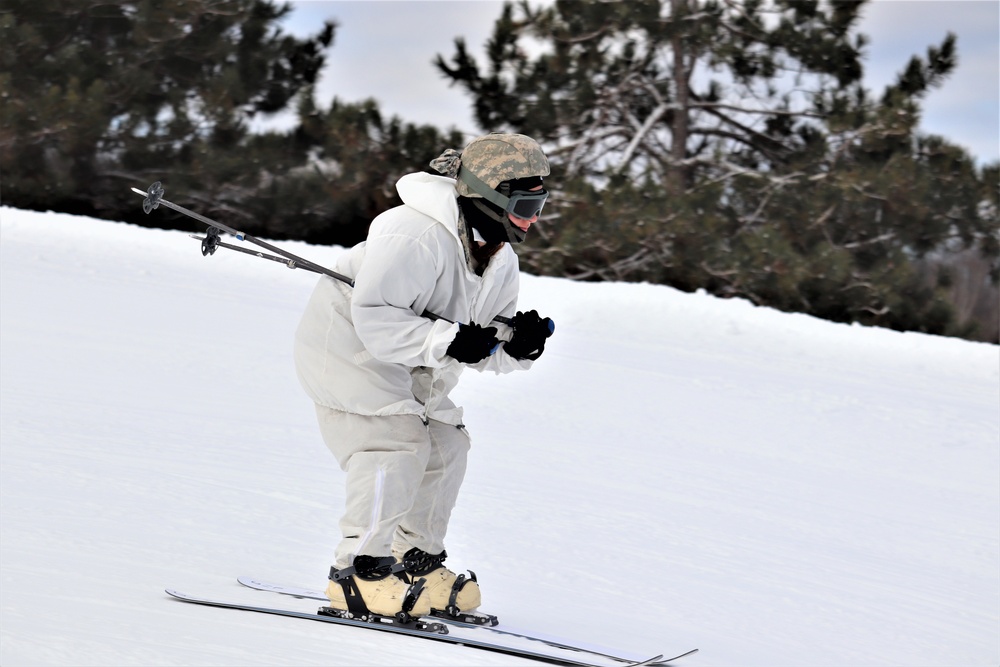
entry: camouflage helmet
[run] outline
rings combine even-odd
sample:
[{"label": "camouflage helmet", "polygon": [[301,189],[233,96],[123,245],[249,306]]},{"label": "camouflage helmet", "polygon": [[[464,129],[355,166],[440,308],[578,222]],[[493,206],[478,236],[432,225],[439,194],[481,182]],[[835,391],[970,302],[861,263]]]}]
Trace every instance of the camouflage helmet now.
[{"label": "camouflage helmet", "polygon": [[[550,172],[549,162],[538,143],[530,137],[521,134],[505,133],[493,133],[475,139],[467,145],[461,155],[461,166],[493,189],[497,188],[502,182],[506,181],[534,176],[548,176]],[[463,174],[459,172],[457,186],[458,195],[466,197],[482,197],[462,178]]]}]

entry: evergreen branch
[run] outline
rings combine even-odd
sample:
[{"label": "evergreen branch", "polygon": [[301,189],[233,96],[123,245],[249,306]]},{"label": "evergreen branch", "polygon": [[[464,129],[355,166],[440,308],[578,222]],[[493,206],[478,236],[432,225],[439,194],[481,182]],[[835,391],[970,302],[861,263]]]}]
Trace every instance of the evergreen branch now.
[{"label": "evergreen branch", "polygon": [[895,232],[887,232],[879,236],[869,239],[850,242],[842,244],[840,247],[853,250],[854,249],[879,243],[893,239],[897,236]]},{"label": "evergreen branch", "polygon": [[669,107],[661,104],[651,112],[642,125],[633,136],[625,150],[621,156],[616,170],[620,172],[631,160],[634,153],[638,145],[651,130],[652,128],[666,112]]},{"label": "evergreen branch", "polygon": [[716,110],[710,108],[705,110],[710,114],[717,117],[725,123],[742,131],[744,135],[720,129],[714,131],[708,128],[701,129],[701,133],[710,134],[728,135],[740,143],[760,151],[773,160],[781,161],[784,153],[788,152],[789,148],[779,141],[757,131]]},{"label": "evergreen branch", "polygon": [[748,108],[726,103],[716,102],[694,102],[689,105],[690,107],[704,109],[721,109],[734,111],[749,114],[761,114],[775,116],[800,117],[807,117],[821,119],[827,117],[823,114],[807,111],[798,111],[774,109],[756,109]]},{"label": "evergreen branch", "polygon": [[809,225],[808,229],[813,229],[817,227],[825,224],[825,223],[835,211],[837,207],[837,204],[833,204],[826,209],[814,222]]}]

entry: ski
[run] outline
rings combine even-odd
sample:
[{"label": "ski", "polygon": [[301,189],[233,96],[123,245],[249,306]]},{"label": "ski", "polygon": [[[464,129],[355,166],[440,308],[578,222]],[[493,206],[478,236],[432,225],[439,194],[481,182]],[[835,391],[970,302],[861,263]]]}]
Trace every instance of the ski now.
[{"label": "ski", "polygon": [[[668,659],[658,656],[654,662],[637,660],[572,644],[565,640],[548,637],[540,637],[513,630],[480,623],[474,624],[466,623],[442,614],[433,616],[434,618],[452,626],[474,629],[483,634],[489,633],[508,636],[541,643],[557,649],[577,652],[608,659],[619,665],[665,665],[684,657],[696,653],[698,649],[691,650]],[[302,599],[328,601],[326,595],[321,591],[272,583],[241,575],[237,580],[241,585],[257,590],[265,591]]]},{"label": "ski", "polygon": [[[493,642],[453,633],[439,623],[430,623],[419,629],[414,623],[380,623],[324,614],[322,609],[315,614],[290,609],[265,607],[193,596],[171,589],[166,589],[166,593],[176,599],[187,603],[302,619],[368,629],[460,645],[570,667],[608,667],[606,663],[580,660],[573,656],[552,654],[497,642]],[[656,667],[668,664],[660,654],[647,660],[627,663],[633,667]]]}]

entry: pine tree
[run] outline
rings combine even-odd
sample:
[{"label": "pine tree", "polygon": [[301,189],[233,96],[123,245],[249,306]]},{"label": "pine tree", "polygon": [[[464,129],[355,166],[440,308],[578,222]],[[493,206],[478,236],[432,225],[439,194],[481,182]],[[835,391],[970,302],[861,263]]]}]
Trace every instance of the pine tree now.
[{"label": "pine tree", "polygon": [[[864,41],[852,39],[849,30],[857,20],[860,2],[837,2],[825,10],[816,2],[726,2],[686,0],[639,0],[632,2],[561,1],[537,12],[521,2],[519,15],[507,4],[488,46],[489,65],[483,74],[460,39],[450,66],[440,55],[436,63],[443,73],[472,93],[478,123],[485,128],[515,128],[553,143],[567,178],[623,173],[633,179],[649,176],[675,195],[702,178],[781,162],[804,142],[794,131],[797,122],[816,116],[811,94],[792,92],[793,81],[821,91],[832,84],[843,88],[860,80],[862,70],[859,57]],[[521,42],[541,41],[545,51],[532,60]],[[741,156],[743,165],[735,166],[725,163],[728,156]]]},{"label": "pine tree", "polygon": [[0,171],[4,177],[4,203],[27,208],[46,208],[144,222],[127,185],[146,187],[151,180],[170,181],[174,191],[189,193],[190,203],[213,201],[227,194],[232,202],[238,198],[240,188],[252,188],[256,174],[246,168],[251,160],[243,150],[250,118],[280,110],[314,80],[324,61],[323,50],[333,40],[334,24],[325,24],[316,36],[302,40],[283,35],[274,25],[291,10],[267,0],[166,0],[162,2],[113,1],[97,3],[68,3],[55,0],[7,0],[0,10],[0,88],[5,92],[0,114]]},{"label": "pine tree", "polygon": [[291,142],[304,148],[307,158],[289,169],[261,169],[262,182],[267,184],[255,193],[250,209],[258,219],[268,221],[268,232],[272,237],[301,239],[311,242],[350,246],[364,239],[372,219],[385,210],[401,203],[394,185],[403,174],[422,169],[447,146],[461,147],[461,134],[454,131],[445,134],[430,126],[408,123],[396,116],[384,117],[373,99],[348,104],[334,97],[327,110],[318,109],[311,95],[302,95],[299,111],[299,124],[290,133],[274,132],[255,136],[252,142],[255,153],[281,154]]},{"label": "pine tree", "polygon": [[855,31],[863,2],[820,2],[816,0],[651,0],[611,2],[557,1],[544,9],[506,5],[487,47],[488,63],[481,69],[459,39],[451,61],[438,57],[439,70],[470,93],[482,129],[520,131],[542,140],[554,164],[555,199],[539,240],[522,252],[522,263],[535,271],[591,280],[650,280],[828,317],[940,333],[960,333],[944,291],[919,271],[921,257],[975,245],[995,266],[997,221],[982,204],[989,177],[958,148],[917,133],[921,99],[953,70],[957,62],[955,36],[949,35],[924,58],[914,57],[878,100],[861,86],[866,37]]}]

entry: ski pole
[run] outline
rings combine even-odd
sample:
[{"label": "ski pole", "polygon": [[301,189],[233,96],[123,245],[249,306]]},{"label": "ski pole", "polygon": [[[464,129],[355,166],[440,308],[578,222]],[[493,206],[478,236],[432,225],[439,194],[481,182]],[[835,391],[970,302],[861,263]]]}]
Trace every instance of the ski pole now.
[{"label": "ski pole", "polygon": [[[213,254],[217,248],[221,247],[280,263],[292,269],[299,268],[316,273],[323,273],[320,267],[309,262],[302,264],[302,260],[293,260],[252,250],[223,242],[219,240],[219,229],[210,226],[204,238],[193,234],[189,237],[202,242],[202,254],[206,256]],[[439,319],[452,322],[429,311],[422,314],[432,320]],[[509,325],[513,320],[499,315],[494,319]],[[343,277],[339,278],[353,287],[354,283]]]},{"label": "ski pole", "polygon": [[[230,234],[239,240],[249,242],[276,253],[302,267],[309,268],[315,272],[324,274],[353,286],[353,281],[349,278],[270,244],[183,207],[163,198],[164,189],[160,181],[152,183],[146,192],[133,187],[132,191],[145,197],[143,204],[143,210],[147,214],[160,205],[172,209],[217,229]],[[203,241],[203,255],[206,253],[206,241]],[[206,254],[211,254],[215,250],[208,250]]]},{"label": "ski pole", "polygon": [[189,234],[190,238],[201,241],[203,255],[213,254],[216,248],[221,247],[257,257],[270,260],[284,265],[289,268],[301,268],[316,273],[317,271],[309,266],[300,266],[294,261],[279,256],[266,254],[260,251],[253,250],[230,244],[220,241],[218,235],[218,230],[215,228],[210,228],[209,233],[204,237],[197,236],[196,234]]},{"label": "ski pole", "polygon": [[[210,226],[205,238],[193,237],[202,240],[202,253],[207,256],[214,253],[215,249],[219,246],[285,264],[290,268],[302,268],[312,272],[326,275],[354,287],[354,281],[348,277],[307,260],[252,236],[213,220],[163,198],[164,189],[161,182],[157,181],[151,184],[146,192],[134,187],[130,188],[134,193],[144,196],[143,209],[147,215],[161,204]],[[247,241],[281,256],[273,256],[224,243],[219,240],[220,229],[241,241]],[[454,321],[427,311],[422,314],[432,320],[443,320],[450,323]],[[512,325],[512,318],[498,315],[494,320],[508,325]]]}]

